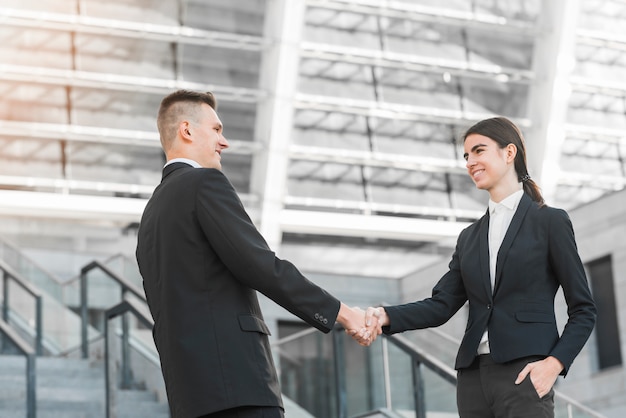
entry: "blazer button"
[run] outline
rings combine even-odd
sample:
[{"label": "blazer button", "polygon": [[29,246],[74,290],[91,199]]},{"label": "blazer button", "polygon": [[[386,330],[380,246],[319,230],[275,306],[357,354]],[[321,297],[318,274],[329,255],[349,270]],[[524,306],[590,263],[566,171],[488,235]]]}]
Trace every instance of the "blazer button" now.
[{"label": "blazer button", "polygon": [[488,310],[491,310],[492,306],[491,304],[488,304],[487,307]]},{"label": "blazer button", "polygon": [[320,317],[319,313],[315,313],[314,316],[315,319],[318,320],[320,319]]},{"label": "blazer button", "polygon": [[324,318],[323,321],[324,324],[327,324],[328,323],[328,319],[326,318]]}]

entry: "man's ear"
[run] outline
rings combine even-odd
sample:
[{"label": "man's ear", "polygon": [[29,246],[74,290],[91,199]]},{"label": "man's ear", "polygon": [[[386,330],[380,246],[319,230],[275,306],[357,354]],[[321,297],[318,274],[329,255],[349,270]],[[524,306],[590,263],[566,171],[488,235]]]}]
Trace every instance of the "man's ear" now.
[{"label": "man's ear", "polygon": [[187,121],[183,121],[179,124],[178,131],[179,135],[182,139],[187,141],[191,141],[191,127],[189,122]]}]

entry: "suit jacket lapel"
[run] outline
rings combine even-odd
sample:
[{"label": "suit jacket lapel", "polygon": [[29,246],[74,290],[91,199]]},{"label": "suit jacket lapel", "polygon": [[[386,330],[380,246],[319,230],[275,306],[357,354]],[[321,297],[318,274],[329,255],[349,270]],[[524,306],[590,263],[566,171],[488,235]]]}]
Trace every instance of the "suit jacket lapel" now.
[{"label": "suit jacket lapel", "polygon": [[528,210],[532,205],[532,201],[530,197],[524,193],[520,201],[517,209],[506,232],[505,236],[498,252],[496,264],[496,274],[494,295],[498,288],[499,288],[503,265],[509,250],[520,228],[524,218]]},{"label": "suit jacket lapel", "polygon": [[479,256],[481,272],[480,278],[482,277],[483,284],[488,295],[491,297],[492,293],[490,277],[489,258],[489,246],[488,242],[489,222],[489,216],[486,215],[482,218],[479,230]]}]

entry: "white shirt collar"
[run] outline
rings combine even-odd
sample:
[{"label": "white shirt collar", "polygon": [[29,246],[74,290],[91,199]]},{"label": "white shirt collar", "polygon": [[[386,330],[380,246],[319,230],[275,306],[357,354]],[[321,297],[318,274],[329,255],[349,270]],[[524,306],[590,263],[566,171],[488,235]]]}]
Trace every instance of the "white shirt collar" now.
[{"label": "white shirt collar", "polygon": [[193,160],[185,158],[174,158],[174,159],[167,161],[167,162],[164,167],[165,167],[173,163],[181,162],[184,163],[188,164],[193,167],[196,168],[203,168],[200,164]]},{"label": "white shirt collar", "polygon": [[497,203],[489,199],[489,213],[492,215],[497,205],[500,205],[510,210],[514,210],[518,205],[524,193],[523,189],[521,189],[511,194],[501,201],[502,202]]}]

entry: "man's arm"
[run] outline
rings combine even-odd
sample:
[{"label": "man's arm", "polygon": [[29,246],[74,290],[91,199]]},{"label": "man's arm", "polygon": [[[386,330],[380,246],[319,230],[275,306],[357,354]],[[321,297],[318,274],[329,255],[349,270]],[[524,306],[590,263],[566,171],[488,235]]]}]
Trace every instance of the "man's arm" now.
[{"label": "man's arm", "polygon": [[361,330],[364,326],[364,311],[359,316],[322,288],[308,280],[291,262],[277,258],[250,219],[231,184],[220,171],[209,169],[198,170],[194,174],[200,176],[197,197],[196,209],[198,222],[213,251],[235,279],[243,285],[261,292],[272,300],[309,324],[324,332],[330,332],[336,321],[345,326]]}]

